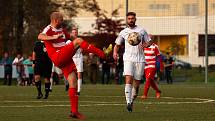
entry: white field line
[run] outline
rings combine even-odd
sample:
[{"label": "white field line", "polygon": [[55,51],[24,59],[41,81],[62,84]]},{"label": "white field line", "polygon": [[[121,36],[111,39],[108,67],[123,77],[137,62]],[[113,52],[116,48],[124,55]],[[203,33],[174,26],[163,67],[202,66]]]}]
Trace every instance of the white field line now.
[{"label": "white field line", "polygon": [[[137,101],[134,103],[150,105],[155,104],[201,104],[215,102],[215,100],[210,99],[194,98],[185,98],[167,97],[162,97],[163,99],[186,100],[195,100],[193,101],[183,101],[177,102],[179,101],[173,102],[160,102],[162,101],[156,102],[151,102]],[[91,104],[81,104],[80,106],[84,107],[99,106],[123,106],[126,104],[123,102],[115,102],[93,101],[80,101],[78,102],[89,103]],[[0,105],[0,108],[30,108],[49,107],[68,107],[71,105],[54,104],[44,104],[40,105],[6,105],[8,106],[4,105],[5,106]],[[69,101],[52,101],[48,100],[44,101],[39,100],[37,101],[18,101],[8,100],[4,100],[0,102],[7,103],[69,103]],[[100,96],[103,97],[103,98],[108,96]],[[151,98],[155,98],[153,97],[148,97]],[[90,96],[93,97],[95,96]],[[121,97],[123,97],[122,95]]]}]

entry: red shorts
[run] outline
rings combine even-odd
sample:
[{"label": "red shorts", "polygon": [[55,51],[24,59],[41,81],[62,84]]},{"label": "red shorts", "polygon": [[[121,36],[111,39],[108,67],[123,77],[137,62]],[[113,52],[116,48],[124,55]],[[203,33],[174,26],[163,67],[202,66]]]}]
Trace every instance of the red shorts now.
[{"label": "red shorts", "polygon": [[72,58],[73,56],[76,52],[75,48],[72,42],[71,43],[63,47],[59,50],[52,54],[50,57],[52,61],[55,65],[56,66],[60,68],[60,70],[61,68],[63,72],[65,77],[68,78],[68,75],[74,71],[74,72],[78,71],[76,69],[76,67],[74,63]]},{"label": "red shorts", "polygon": [[154,79],[156,73],[156,69],[154,68],[146,68],[148,69],[144,69],[145,74],[145,78],[152,79]]}]

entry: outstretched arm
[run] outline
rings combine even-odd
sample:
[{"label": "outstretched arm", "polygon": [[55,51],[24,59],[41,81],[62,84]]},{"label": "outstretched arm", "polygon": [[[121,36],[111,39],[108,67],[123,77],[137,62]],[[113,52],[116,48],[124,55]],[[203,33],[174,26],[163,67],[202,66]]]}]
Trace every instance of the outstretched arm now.
[{"label": "outstretched arm", "polygon": [[59,38],[63,36],[63,34],[56,34],[58,35],[49,36],[43,33],[41,33],[38,35],[38,39],[41,40],[45,40],[43,41],[50,40],[54,40]]}]

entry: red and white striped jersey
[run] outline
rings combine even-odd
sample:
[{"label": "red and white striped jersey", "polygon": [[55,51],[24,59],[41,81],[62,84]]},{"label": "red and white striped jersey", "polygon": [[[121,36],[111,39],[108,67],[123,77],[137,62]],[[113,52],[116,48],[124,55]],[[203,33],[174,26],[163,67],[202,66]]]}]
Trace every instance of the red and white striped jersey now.
[{"label": "red and white striped jersey", "polygon": [[160,55],[160,52],[158,47],[154,42],[150,47],[144,48],[145,59],[146,63],[145,65],[145,69],[148,68],[155,68],[156,64],[156,56]]},{"label": "red and white striped jersey", "polygon": [[49,55],[55,52],[60,49],[64,46],[66,45],[66,39],[67,41],[70,37],[70,36],[65,30],[61,28],[57,29],[53,27],[50,25],[48,25],[43,31],[42,33],[47,35],[50,36],[56,35],[59,34],[63,34],[63,36],[55,40],[45,41],[44,41],[46,48],[48,51],[47,51]]}]

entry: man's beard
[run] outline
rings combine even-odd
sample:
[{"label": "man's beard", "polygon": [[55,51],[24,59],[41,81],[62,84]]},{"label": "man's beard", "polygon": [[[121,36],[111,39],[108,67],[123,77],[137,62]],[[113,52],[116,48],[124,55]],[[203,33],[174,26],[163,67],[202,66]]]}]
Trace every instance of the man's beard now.
[{"label": "man's beard", "polygon": [[131,22],[133,23],[128,23],[129,28],[130,27],[134,27],[135,26],[135,22]]}]

